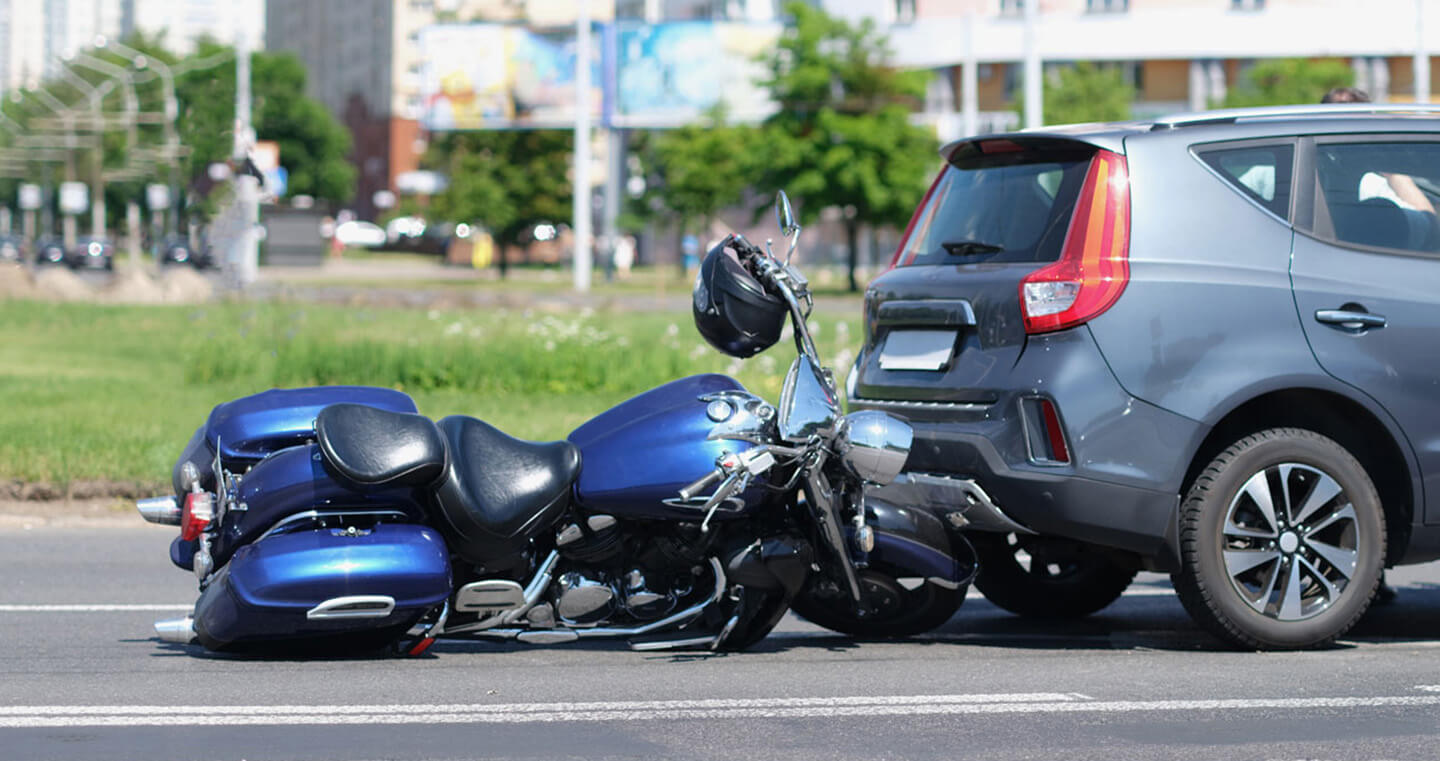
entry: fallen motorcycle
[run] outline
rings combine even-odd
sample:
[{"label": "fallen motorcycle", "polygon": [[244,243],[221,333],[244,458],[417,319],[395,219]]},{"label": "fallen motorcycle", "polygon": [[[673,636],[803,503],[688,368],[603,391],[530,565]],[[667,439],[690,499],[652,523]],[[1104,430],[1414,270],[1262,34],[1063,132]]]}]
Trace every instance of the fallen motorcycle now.
[{"label": "fallen motorcycle", "polygon": [[912,438],[908,424],[880,411],[841,414],[833,375],[821,366],[806,321],[812,304],[806,280],[789,262],[800,232],[783,192],[776,212],[791,249],[784,262],[733,234],[707,253],[693,292],[693,314],[699,331],[717,350],[742,359],[776,344],[788,315],[797,351],[775,406],[723,375],[682,378],[634,397],[584,424],[562,442],[520,441],[473,417],[425,418],[406,394],[383,388],[327,387],[269,391],[218,405],[190,441],[173,471],[174,494],[137,503],[147,521],[181,526],[169,552],[173,563],[196,573],[201,591],[191,616],[155,623],[159,639],[220,650],[319,648],[326,651],[384,647],[420,655],[439,637],[492,638],[530,643],[556,643],[593,638],[627,638],[634,649],[743,649],[763,639],[791,606],[820,625],[855,634],[897,636],[921,632],[947,621],[961,603],[975,567],[968,545],[933,513],[865,501],[865,486],[890,482],[904,466]]}]

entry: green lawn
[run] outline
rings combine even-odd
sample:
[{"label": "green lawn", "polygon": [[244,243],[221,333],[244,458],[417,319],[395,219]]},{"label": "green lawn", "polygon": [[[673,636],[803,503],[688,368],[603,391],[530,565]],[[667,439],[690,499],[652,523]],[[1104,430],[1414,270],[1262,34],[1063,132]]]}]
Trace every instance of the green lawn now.
[{"label": "green lawn", "polygon": [[[426,415],[467,414],[478,416],[517,436],[538,439],[560,438],[585,420],[627,397],[677,377],[698,372],[729,372],[759,394],[774,400],[794,350],[788,339],[744,364],[719,355],[698,337],[687,313],[577,311],[563,314],[508,310],[448,311],[250,303],[191,306],[107,306],[0,301],[0,443],[0,479],[64,485],[73,481],[105,479],[164,485],[180,448],[216,403],[269,388],[334,383],[382,385],[410,392]],[[858,304],[854,311],[817,316],[819,350],[843,377],[860,339]]]}]

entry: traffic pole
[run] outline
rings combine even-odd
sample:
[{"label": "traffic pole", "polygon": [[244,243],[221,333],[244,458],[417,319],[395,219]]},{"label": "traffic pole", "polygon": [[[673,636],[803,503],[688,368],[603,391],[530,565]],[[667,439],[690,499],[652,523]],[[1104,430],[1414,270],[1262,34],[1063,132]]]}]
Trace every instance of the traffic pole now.
[{"label": "traffic pole", "polygon": [[573,244],[574,287],[577,292],[589,291],[591,282],[592,256],[591,228],[592,221],[590,170],[591,156],[591,118],[590,107],[591,73],[590,69],[591,51],[590,9],[588,0],[578,0],[576,60],[576,115],[574,132],[573,169]]}]

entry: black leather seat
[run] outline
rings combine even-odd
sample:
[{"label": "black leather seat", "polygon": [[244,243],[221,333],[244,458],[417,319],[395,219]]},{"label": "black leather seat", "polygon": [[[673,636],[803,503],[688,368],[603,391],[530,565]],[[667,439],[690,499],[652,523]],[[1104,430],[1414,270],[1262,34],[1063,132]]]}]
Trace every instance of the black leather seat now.
[{"label": "black leather seat", "polygon": [[358,404],[342,403],[324,407],[316,417],[315,426],[318,444],[327,462],[344,477],[359,484],[374,485],[392,484],[410,486],[427,486],[435,483],[446,470],[447,452],[444,438],[433,421],[420,415],[395,412]]},{"label": "black leather seat", "polygon": [[519,551],[529,539],[553,525],[568,504],[571,489],[581,470],[579,449],[568,441],[541,443],[518,440],[476,418],[451,415],[438,423],[449,447],[452,459],[436,492],[441,524],[454,552],[477,563]]}]

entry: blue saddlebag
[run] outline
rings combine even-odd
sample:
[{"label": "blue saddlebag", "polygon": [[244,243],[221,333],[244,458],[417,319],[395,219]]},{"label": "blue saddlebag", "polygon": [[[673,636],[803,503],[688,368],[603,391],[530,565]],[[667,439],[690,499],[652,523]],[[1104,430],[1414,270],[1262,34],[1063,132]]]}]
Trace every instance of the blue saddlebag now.
[{"label": "blue saddlebag", "polygon": [[218,650],[235,644],[304,639],[333,634],[394,631],[398,636],[430,608],[441,603],[451,591],[449,557],[441,536],[431,528],[412,524],[381,524],[354,536],[339,529],[304,531],[271,536],[240,548],[214,576],[197,603],[194,616],[196,633],[207,647]]}]

